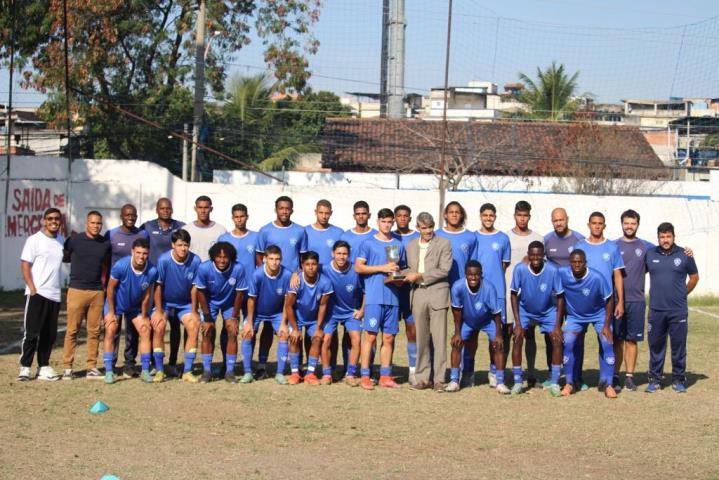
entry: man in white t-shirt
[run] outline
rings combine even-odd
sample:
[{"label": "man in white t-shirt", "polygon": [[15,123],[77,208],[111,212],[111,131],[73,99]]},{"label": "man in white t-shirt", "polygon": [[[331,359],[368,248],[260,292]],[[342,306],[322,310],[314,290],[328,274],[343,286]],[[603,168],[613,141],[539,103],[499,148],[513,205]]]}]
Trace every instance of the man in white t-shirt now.
[{"label": "man in white t-shirt", "polygon": [[28,381],[31,377],[30,370],[33,358],[37,351],[38,371],[37,379],[51,381],[59,380],[60,377],[49,364],[50,355],[56,339],[61,298],[61,272],[64,238],[59,234],[62,218],[61,212],[55,208],[49,208],[43,214],[43,226],[40,231],[27,238],[21,254],[21,272],[26,285],[25,291],[26,301],[20,363],[19,381]]},{"label": "man in white t-shirt", "polygon": [[219,237],[228,231],[223,226],[210,220],[210,215],[213,209],[210,197],[203,195],[195,199],[195,205],[194,209],[197,216],[196,220],[187,224],[183,228],[191,235],[191,239],[190,251],[199,256],[202,261],[209,260],[209,249],[217,242]]}]

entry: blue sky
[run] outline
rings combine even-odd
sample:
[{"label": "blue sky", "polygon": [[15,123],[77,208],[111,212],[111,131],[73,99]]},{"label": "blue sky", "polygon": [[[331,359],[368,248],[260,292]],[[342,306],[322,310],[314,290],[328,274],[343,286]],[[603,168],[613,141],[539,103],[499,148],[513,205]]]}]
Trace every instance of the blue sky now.
[{"label": "blue sky", "polygon": [[[481,0],[454,0],[454,8],[450,76],[450,84],[464,84],[470,80],[491,80],[500,85],[517,80],[518,72],[524,72],[533,77],[537,66],[546,66],[554,60],[564,63],[569,71],[579,71],[579,91],[595,93],[599,101],[614,102],[627,97],[719,96],[719,3],[715,0],[686,0],[679,2],[639,0],[515,0],[511,2],[488,2]],[[314,32],[321,43],[319,53],[310,59],[313,89],[327,89],[340,94],[349,91],[378,92],[381,9],[382,0],[324,0],[323,12]],[[447,2],[443,0],[406,0],[406,90],[426,94],[430,87],[441,86],[443,79]],[[260,43],[256,41],[238,53],[229,68],[233,74],[255,73],[264,69]],[[14,97],[15,104],[20,106],[41,103],[43,96],[25,91]],[[0,104],[7,101],[7,73],[6,69],[0,73]]]}]

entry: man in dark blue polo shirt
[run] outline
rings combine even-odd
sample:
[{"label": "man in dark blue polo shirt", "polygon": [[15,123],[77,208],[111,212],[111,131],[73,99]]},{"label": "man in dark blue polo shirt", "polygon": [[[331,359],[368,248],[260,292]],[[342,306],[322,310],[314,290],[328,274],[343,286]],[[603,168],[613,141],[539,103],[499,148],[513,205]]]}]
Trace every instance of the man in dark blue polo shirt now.
[{"label": "man in dark blue polo shirt", "polygon": [[679,393],[685,393],[686,345],[688,326],[688,309],[687,298],[699,281],[698,271],[694,259],[686,254],[683,248],[679,247],[674,243],[675,237],[673,224],[666,222],[659,225],[657,232],[659,246],[647,251],[645,262],[650,281],[648,341],[650,352],[648,393],[653,393],[660,389],[663,375],[667,336],[669,336],[671,347],[672,373],[672,388]]},{"label": "man in dark blue polo shirt", "polygon": [[140,228],[146,232],[149,238],[150,246],[149,260],[152,265],[156,265],[160,255],[172,249],[171,242],[171,234],[183,227],[184,223],[172,218],[173,210],[172,202],[169,198],[163,197],[157,200],[156,207],[157,218],[144,223]]}]

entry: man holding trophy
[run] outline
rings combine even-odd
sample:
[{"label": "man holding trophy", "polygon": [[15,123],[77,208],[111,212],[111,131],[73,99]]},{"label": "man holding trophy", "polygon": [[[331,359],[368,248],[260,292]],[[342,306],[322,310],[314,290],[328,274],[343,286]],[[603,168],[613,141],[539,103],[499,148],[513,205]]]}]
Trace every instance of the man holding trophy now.
[{"label": "man holding trophy", "polygon": [[406,254],[401,242],[392,236],[391,232],[394,222],[394,215],[392,210],[383,207],[377,214],[378,232],[363,242],[360,247],[355,262],[355,271],[364,277],[366,298],[365,313],[363,324],[365,338],[361,348],[361,387],[371,391],[374,387],[370,378],[370,358],[379,332],[382,331],[382,344],[380,352],[380,376],[379,385],[388,388],[395,388],[399,387],[392,376],[392,367],[391,363],[395,336],[398,332],[399,314],[399,287],[404,281],[404,277],[400,272],[406,265]]}]

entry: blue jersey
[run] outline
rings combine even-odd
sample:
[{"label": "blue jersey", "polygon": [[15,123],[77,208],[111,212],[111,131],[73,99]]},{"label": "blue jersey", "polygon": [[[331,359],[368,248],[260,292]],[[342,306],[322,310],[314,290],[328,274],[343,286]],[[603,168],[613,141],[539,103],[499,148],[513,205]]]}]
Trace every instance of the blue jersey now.
[{"label": "blue jersey", "polygon": [[606,302],[612,295],[613,291],[611,285],[601,273],[589,267],[582,278],[575,278],[570,268],[566,267],[560,270],[561,283],[564,290],[565,303],[568,317],[572,317],[576,322],[585,323],[603,321],[605,317],[605,308]]},{"label": "blue jersey", "polygon": [[332,260],[332,249],[336,241],[340,240],[344,232],[338,227],[330,225],[325,229],[318,229],[312,225],[308,225],[305,230],[307,241],[307,251],[313,251],[319,254],[319,265],[328,265]]},{"label": "blue jersey", "polygon": [[624,291],[624,302],[643,302],[645,299],[645,288],[646,272],[645,259],[647,251],[655,247],[651,242],[636,238],[630,242],[621,237],[615,241],[625,266]]},{"label": "blue jersey", "polygon": [[575,246],[579,241],[585,238],[582,234],[572,230],[563,237],[559,237],[554,230],[544,236],[545,253],[546,259],[556,267],[569,267],[569,257]]},{"label": "blue jersey", "polygon": [[511,248],[509,238],[505,232],[483,233],[479,230],[476,234],[477,245],[475,253],[472,258],[478,260],[482,266],[482,276],[483,280],[491,284],[495,289],[499,298],[501,299],[505,298],[506,284],[504,264],[509,264],[511,260]]},{"label": "blue jersey", "polygon": [[452,308],[462,309],[462,319],[464,323],[474,328],[479,328],[489,322],[494,321],[496,315],[501,313],[501,307],[498,301],[497,293],[493,286],[486,282],[482,282],[477,292],[471,292],[465,277],[454,282],[451,289],[451,300]]},{"label": "blue jersey", "polygon": [[549,262],[545,262],[541,271],[536,275],[527,264],[521,263],[516,266],[513,272],[513,276],[511,286],[511,291],[516,292],[519,296],[519,305],[522,312],[534,317],[544,317],[556,311],[556,306],[553,301],[553,296],[559,295],[563,293],[563,289],[560,276],[558,269]]},{"label": "blue jersey", "polygon": [[172,234],[183,227],[185,223],[172,219],[168,229],[162,229],[157,218],[144,223],[140,228],[148,234],[150,245],[149,259],[151,264],[156,265],[159,259],[160,255],[172,249],[171,238]]},{"label": "blue jersey", "polygon": [[459,279],[464,276],[465,267],[467,263],[475,254],[477,246],[477,239],[475,233],[465,229],[458,232],[450,232],[443,228],[435,231],[438,236],[445,238],[450,241],[452,250],[452,265],[448,277],[449,284],[452,284]]},{"label": "blue jersey", "polygon": [[111,259],[111,265],[114,265],[118,260],[131,254],[133,242],[138,238],[149,238],[148,233],[144,230],[134,227],[128,232],[124,232],[121,227],[116,227],[105,232],[105,237],[110,242],[112,254]]},{"label": "blue jersey", "polygon": [[652,248],[647,252],[645,260],[650,280],[649,304],[650,309],[662,311],[688,312],[686,283],[687,275],[697,274],[698,270],[694,258],[687,256],[683,248],[674,245],[670,252],[665,252],[659,247]]},{"label": "blue jersey", "polygon": [[300,281],[299,286],[295,289],[290,288],[288,293],[294,293],[296,296],[295,306],[294,306],[297,319],[299,325],[303,325],[316,322],[321,298],[326,295],[331,295],[333,292],[332,283],[325,275],[319,274],[314,284],[310,284],[306,280],[304,273],[300,274]]},{"label": "blue jersey", "polygon": [[237,263],[242,264],[246,278],[249,278],[250,274],[256,269],[256,253],[259,236],[257,232],[247,231],[244,236],[237,236],[230,232],[225,233],[218,238],[218,242],[222,241],[227,242],[233,245],[237,252]]},{"label": "blue jersey", "polygon": [[307,251],[307,240],[304,228],[297,224],[293,223],[286,227],[277,226],[273,221],[260,228],[256,251],[260,253],[265,253],[266,248],[271,245],[275,245],[280,248],[282,255],[282,265],[292,271],[297,271],[300,265],[299,263],[300,253]]},{"label": "blue jersey", "polygon": [[[399,288],[392,284],[385,284],[386,273],[380,272],[368,275],[363,275],[364,281],[367,305],[386,305],[399,306]],[[391,245],[398,247],[400,256],[399,264],[400,268],[406,268],[406,252],[400,241],[393,237],[391,240],[381,240],[373,236],[363,242],[358,252],[357,259],[364,259],[367,266],[385,265],[388,262],[386,248]]]},{"label": "blue jersey", "polygon": [[344,271],[340,271],[335,268],[334,264],[331,264],[322,271],[323,275],[330,280],[334,294],[330,299],[329,313],[329,317],[340,318],[347,318],[352,316],[354,312],[360,308],[362,304],[363,290],[359,275],[355,271],[351,265]]},{"label": "blue jersey", "polygon": [[261,266],[254,271],[250,277],[248,288],[248,296],[256,298],[255,315],[261,317],[271,317],[282,313],[284,305],[284,298],[288,291],[291,275],[291,270],[281,266],[280,270],[276,276],[270,276],[266,271],[265,266]]},{"label": "blue jersey", "polygon": [[208,260],[200,264],[195,278],[194,285],[199,289],[205,290],[205,294],[211,309],[215,308],[222,311],[226,310],[232,307],[235,299],[236,291],[244,291],[248,290],[248,286],[244,270],[241,264],[237,263],[233,264],[224,271],[219,271],[212,260]]},{"label": "blue jersey", "polygon": [[189,251],[184,263],[180,263],[173,258],[172,251],[168,251],[161,255],[158,261],[157,270],[158,274],[157,283],[162,284],[162,292],[163,308],[172,308],[185,306],[191,303],[191,291],[196,273],[201,263],[199,257],[193,253]]},{"label": "blue jersey", "polygon": [[359,249],[361,245],[367,238],[371,238],[377,233],[378,233],[376,229],[371,229],[366,232],[362,233],[357,233],[350,229],[344,232],[341,239],[347,242],[351,247],[349,260],[353,264],[356,259]]},{"label": "blue jersey", "polygon": [[420,237],[420,232],[413,230],[407,233],[401,233],[397,231],[394,231],[391,233],[393,237],[400,241],[405,248],[405,250],[409,242],[416,238]]},{"label": "blue jersey", "polygon": [[605,240],[599,244],[592,244],[585,239],[580,241],[575,245],[574,249],[581,249],[586,253],[587,266],[595,270],[599,273],[606,279],[610,286],[613,286],[613,271],[619,269],[624,269],[624,264],[621,255],[617,246],[613,241]]},{"label": "blue jersey", "polygon": [[[157,281],[158,275],[157,269],[149,263],[146,264],[144,270],[139,272],[132,267],[131,257],[120,258],[111,269],[110,277],[118,281],[118,283],[114,291],[115,311],[116,315],[140,312],[143,294],[149,288]],[[105,302],[105,309],[107,309],[108,305],[107,300]]]}]

